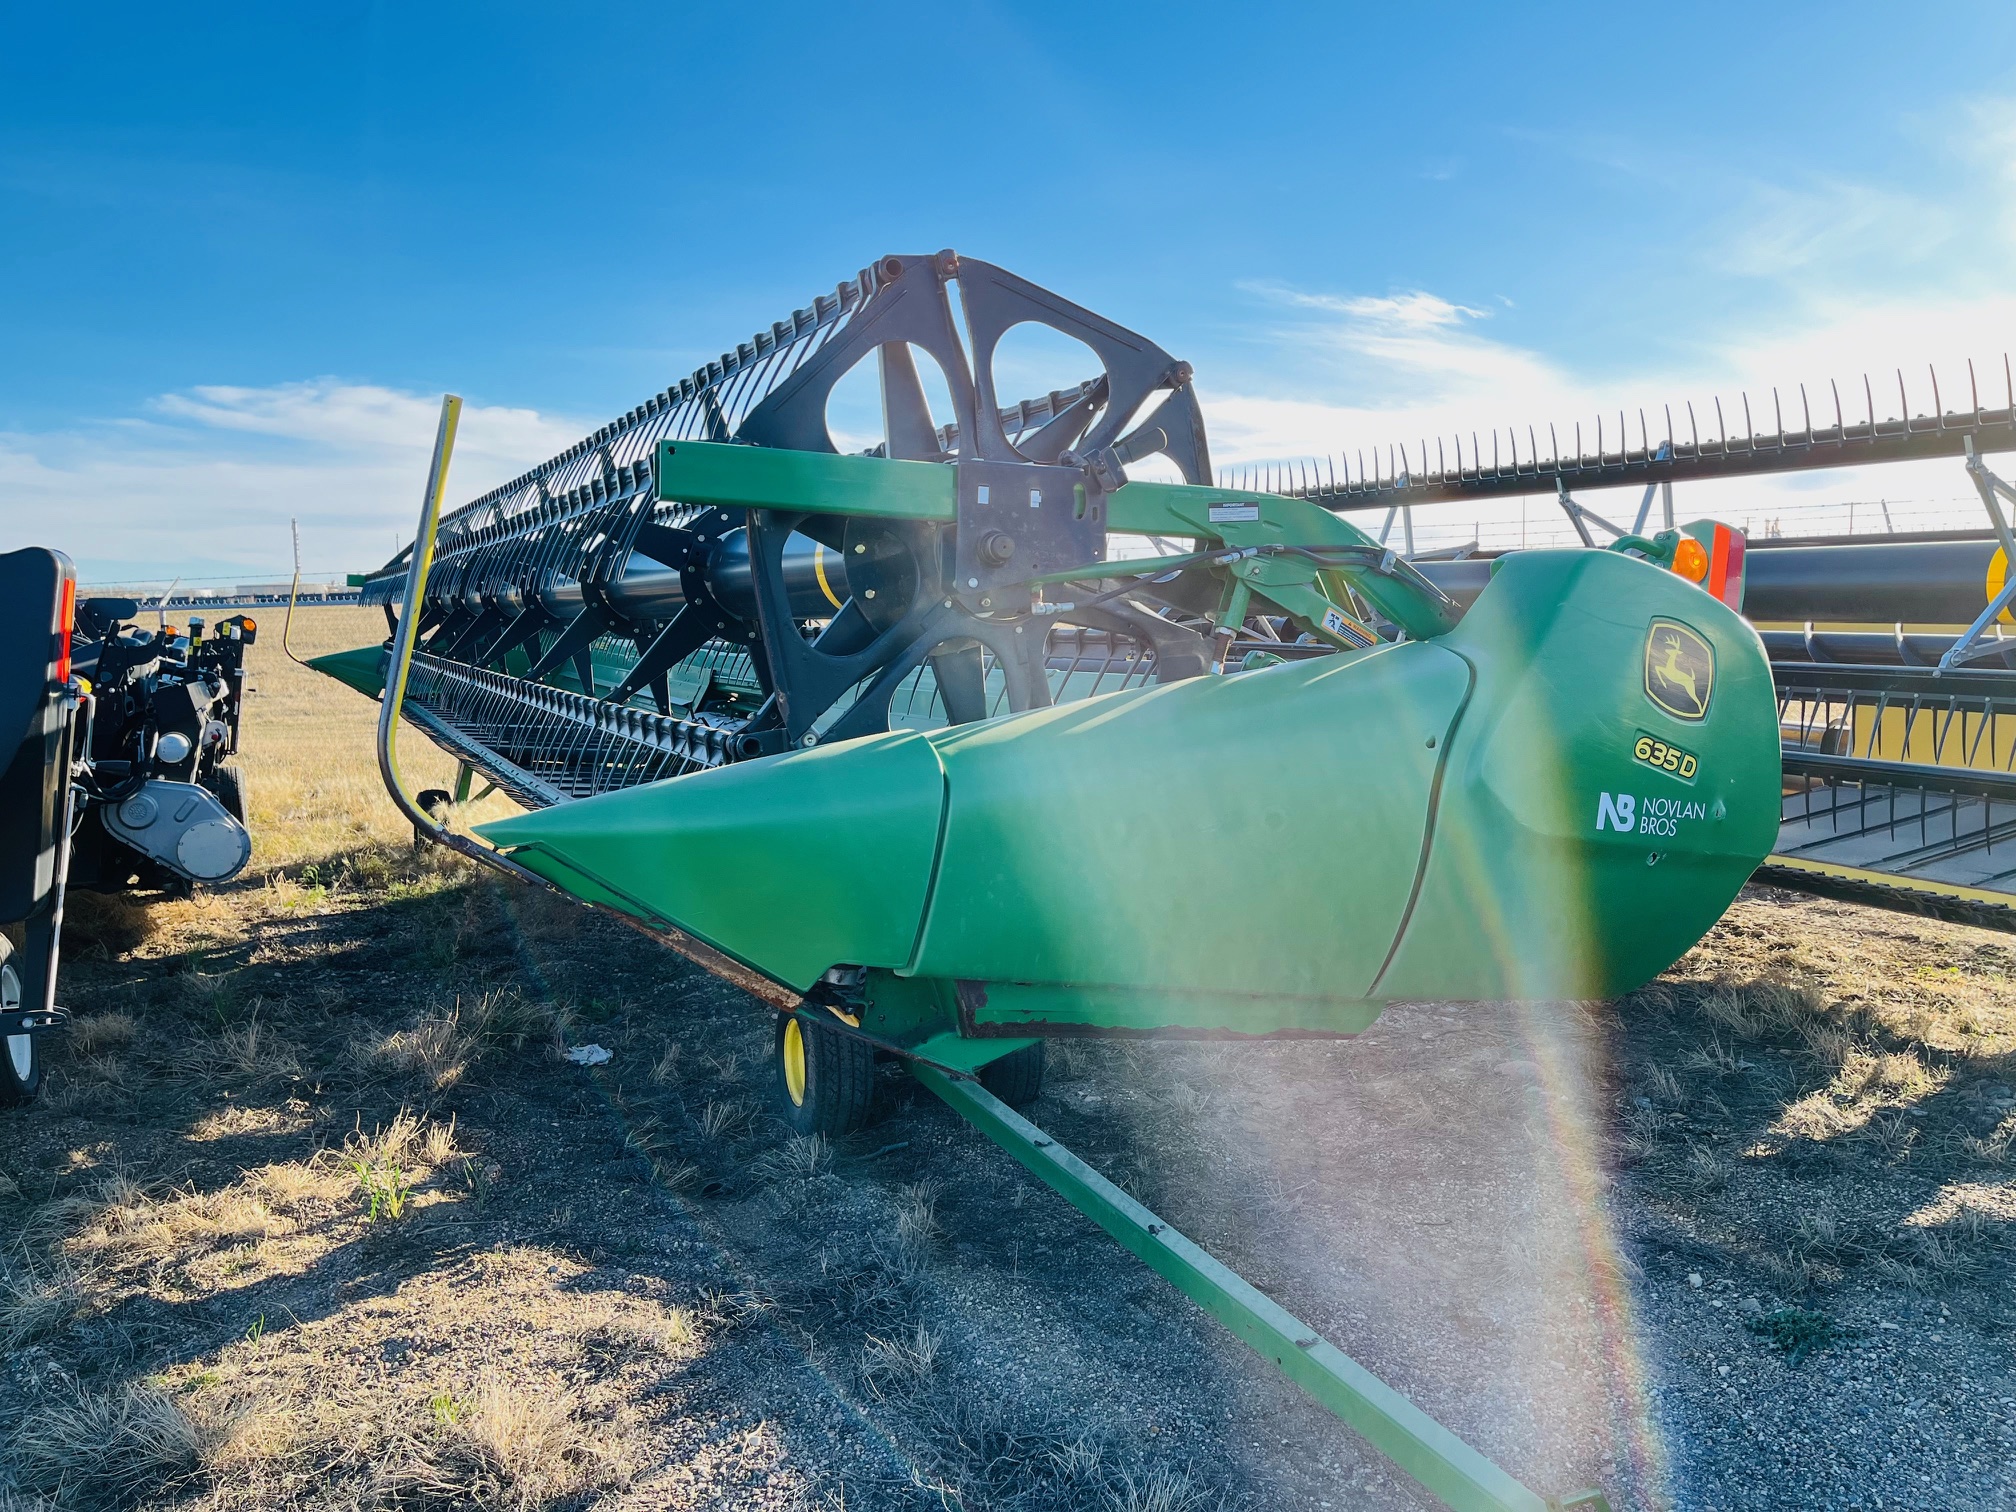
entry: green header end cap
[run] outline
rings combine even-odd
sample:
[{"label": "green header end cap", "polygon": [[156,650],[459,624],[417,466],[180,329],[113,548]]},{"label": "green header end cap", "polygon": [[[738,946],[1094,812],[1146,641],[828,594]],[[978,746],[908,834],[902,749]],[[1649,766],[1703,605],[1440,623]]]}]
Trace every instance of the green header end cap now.
[{"label": "green header end cap", "polygon": [[375,645],[330,654],[308,660],[307,665],[373,699],[380,698],[385,686],[384,674],[387,657],[384,646]]},{"label": "green header end cap", "polygon": [[618,907],[649,921],[672,925],[802,993],[835,964],[899,969],[913,954],[936,858],[946,783],[934,746],[915,732],[893,732],[765,759],[745,761],[480,824],[475,833],[577,896]]}]

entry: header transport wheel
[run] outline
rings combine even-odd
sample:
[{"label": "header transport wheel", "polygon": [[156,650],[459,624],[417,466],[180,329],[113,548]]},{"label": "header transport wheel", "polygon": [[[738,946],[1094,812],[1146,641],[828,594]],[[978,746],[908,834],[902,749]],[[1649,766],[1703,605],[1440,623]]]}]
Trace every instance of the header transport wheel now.
[{"label": "header transport wheel", "polygon": [[[43,1078],[37,1034],[0,1035],[0,1108],[16,1106],[32,1100],[40,1089]],[[23,998],[22,979],[12,958],[12,944],[0,935],[0,1011],[11,1013],[21,1010]]]},{"label": "header transport wheel", "polygon": [[981,1085],[990,1093],[1012,1107],[1025,1108],[1034,1103],[1040,1094],[1045,1070],[1045,1043],[1039,1040],[987,1064],[977,1074]]},{"label": "header transport wheel", "polygon": [[780,1114],[796,1133],[840,1138],[866,1125],[873,1097],[875,1069],[874,1048],[869,1042],[808,1018],[781,1013],[776,1031],[776,1082]]}]

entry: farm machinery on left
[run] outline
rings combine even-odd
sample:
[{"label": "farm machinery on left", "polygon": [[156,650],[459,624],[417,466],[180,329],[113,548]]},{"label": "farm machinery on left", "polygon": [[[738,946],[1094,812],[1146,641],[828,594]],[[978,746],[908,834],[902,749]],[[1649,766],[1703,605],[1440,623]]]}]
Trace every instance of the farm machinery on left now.
[{"label": "farm machinery on left", "polygon": [[31,1100],[43,1083],[40,1037],[67,1022],[56,998],[65,893],[70,887],[110,893],[141,887],[176,893],[231,880],[252,855],[242,771],[235,762],[245,681],[244,651],[256,638],[257,622],[241,613],[209,626],[194,618],[186,631],[133,625],[139,607],[130,599],[78,598],[74,566],[58,551],[30,548],[0,555],[0,824],[0,926],[12,926],[0,945],[0,1108]]}]

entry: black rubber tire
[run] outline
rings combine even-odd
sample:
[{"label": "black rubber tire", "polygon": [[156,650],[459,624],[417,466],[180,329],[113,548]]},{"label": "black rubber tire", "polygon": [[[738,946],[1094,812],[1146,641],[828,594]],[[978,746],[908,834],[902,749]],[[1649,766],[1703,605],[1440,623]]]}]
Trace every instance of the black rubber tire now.
[{"label": "black rubber tire", "polygon": [[[813,1020],[780,1013],[777,1026],[774,1058],[776,1098],[782,1118],[799,1135],[819,1134],[834,1140],[863,1128],[869,1120],[875,1089],[875,1057],[873,1044]],[[794,1096],[787,1064],[787,1043],[795,1028],[803,1054],[802,1096]]]},{"label": "black rubber tire", "polygon": [[246,789],[243,769],[234,762],[226,761],[218,764],[213,770],[207,785],[225,809],[243,826],[249,827],[247,815]]},{"label": "black rubber tire", "polygon": [[992,1095],[1013,1107],[1022,1108],[1034,1103],[1041,1093],[1045,1067],[1045,1043],[1039,1040],[984,1066],[978,1073],[980,1084]]},{"label": "black rubber tire", "polygon": [[[0,1037],[0,1109],[20,1106],[32,1100],[40,1091],[45,1078],[41,1043],[44,1034]],[[12,943],[0,935],[0,997],[11,1008],[20,1006],[23,987],[20,975],[11,958],[13,951]],[[25,1062],[25,1069],[16,1063],[18,1054]]]}]

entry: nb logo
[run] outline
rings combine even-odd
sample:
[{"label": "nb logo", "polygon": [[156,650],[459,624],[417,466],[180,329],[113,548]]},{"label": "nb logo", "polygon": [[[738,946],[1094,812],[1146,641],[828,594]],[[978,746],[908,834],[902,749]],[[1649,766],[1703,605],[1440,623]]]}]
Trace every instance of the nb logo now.
[{"label": "nb logo", "polygon": [[1614,794],[1605,792],[1600,794],[1596,827],[1599,832],[1607,827],[1622,832],[1634,831],[1636,819],[1636,797],[1630,793]]}]

